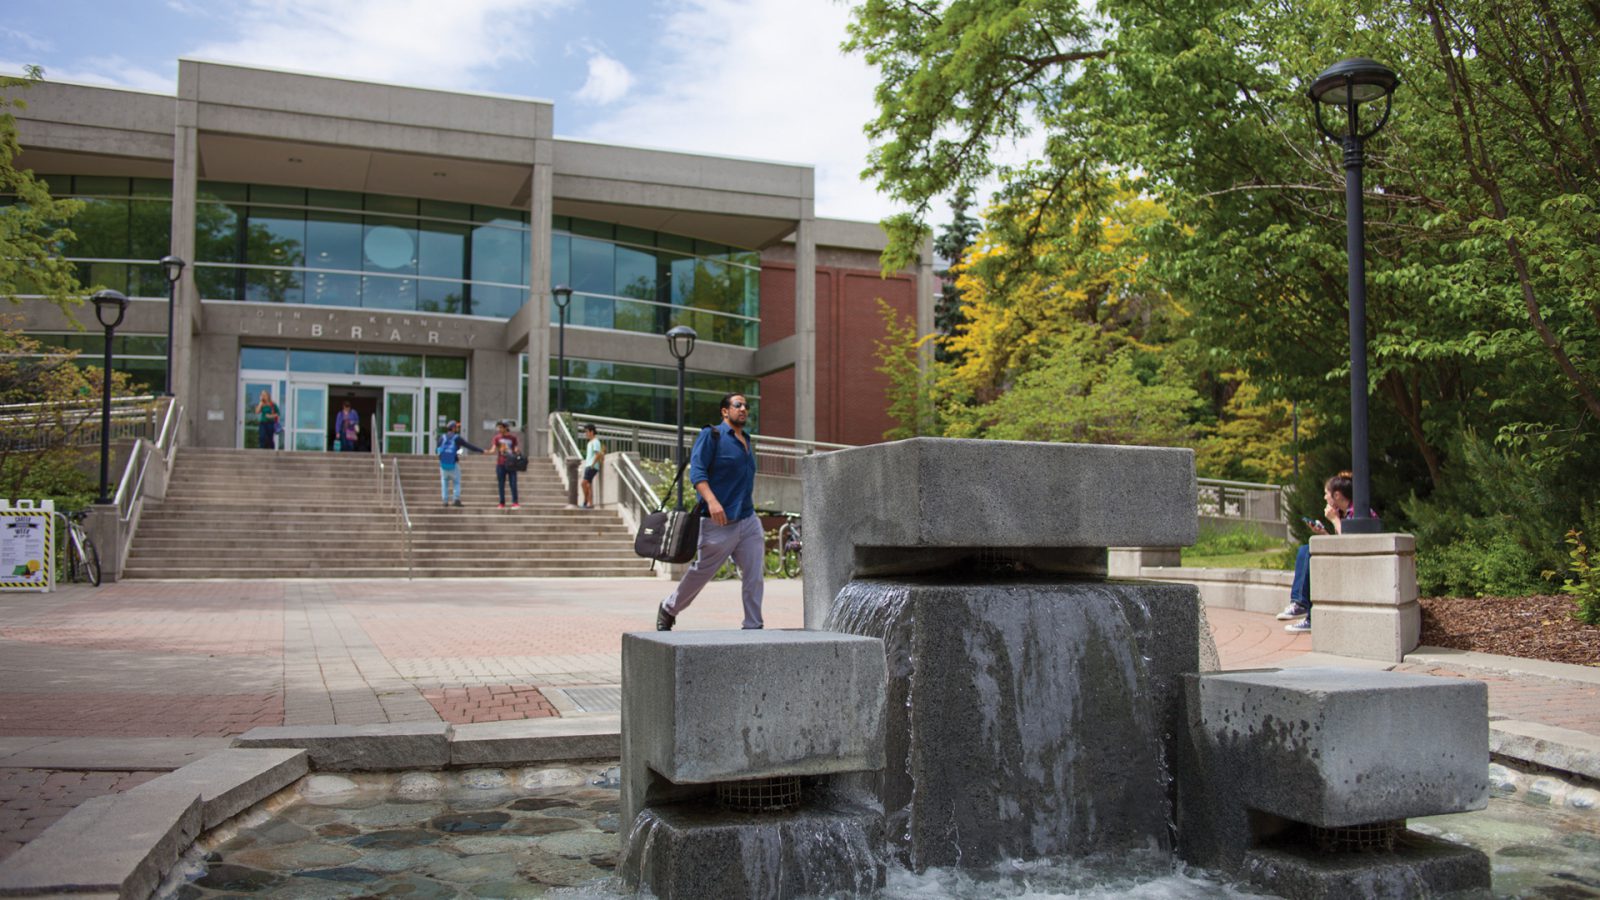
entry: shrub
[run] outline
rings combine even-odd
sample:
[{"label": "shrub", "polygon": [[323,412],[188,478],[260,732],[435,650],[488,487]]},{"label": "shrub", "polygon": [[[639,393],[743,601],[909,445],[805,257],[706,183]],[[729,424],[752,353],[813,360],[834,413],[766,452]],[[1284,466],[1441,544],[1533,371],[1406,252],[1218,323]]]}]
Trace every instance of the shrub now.
[{"label": "shrub", "polygon": [[1224,525],[1205,523],[1200,528],[1197,540],[1189,552],[1195,556],[1218,556],[1257,552],[1281,547],[1283,542],[1251,526],[1242,524]]},{"label": "shrub", "polygon": [[1571,577],[1564,582],[1563,592],[1573,596],[1577,605],[1576,616],[1582,622],[1592,625],[1600,625],[1600,567],[1591,558],[1591,552],[1583,537],[1583,532],[1574,529],[1567,532],[1566,539],[1569,549]]}]

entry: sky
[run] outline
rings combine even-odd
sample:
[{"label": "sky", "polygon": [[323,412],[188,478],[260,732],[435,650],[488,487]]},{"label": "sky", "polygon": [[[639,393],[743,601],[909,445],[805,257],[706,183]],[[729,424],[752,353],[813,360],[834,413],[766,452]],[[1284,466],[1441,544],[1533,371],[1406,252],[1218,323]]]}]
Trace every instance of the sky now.
[{"label": "sky", "polygon": [[205,0],[0,0],[0,71],[18,73],[25,64],[40,64],[47,79],[173,92],[180,56],[411,85],[554,100],[556,135],[637,146],[812,164],[816,169],[817,216],[876,221],[899,209],[860,178],[869,145],[862,128],[873,117],[874,72],[862,59],[840,51],[850,8],[838,0]]}]

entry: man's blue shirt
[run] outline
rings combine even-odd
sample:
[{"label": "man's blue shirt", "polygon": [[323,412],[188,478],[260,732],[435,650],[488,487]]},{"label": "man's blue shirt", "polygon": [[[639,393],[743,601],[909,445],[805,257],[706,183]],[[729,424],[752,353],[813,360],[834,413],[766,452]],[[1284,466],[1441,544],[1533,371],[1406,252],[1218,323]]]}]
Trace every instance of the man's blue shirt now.
[{"label": "man's blue shirt", "polygon": [[[748,451],[727,423],[721,423],[699,433],[690,454],[689,478],[692,486],[708,480],[711,490],[725,511],[728,521],[737,521],[754,514],[753,493],[755,474],[755,460],[752,449]],[[717,455],[714,467],[710,463],[714,446]],[[712,429],[719,435],[716,439],[711,438]],[[746,440],[750,440],[750,435],[746,432]]]}]

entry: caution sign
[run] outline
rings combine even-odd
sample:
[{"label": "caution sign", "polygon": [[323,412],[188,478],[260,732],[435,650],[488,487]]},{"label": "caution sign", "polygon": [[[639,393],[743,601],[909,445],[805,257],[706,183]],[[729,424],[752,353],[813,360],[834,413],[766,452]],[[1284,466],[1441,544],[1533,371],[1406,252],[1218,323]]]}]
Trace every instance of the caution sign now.
[{"label": "caution sign", "polygon": [[42,507],[34,507],[29,501],[22,501],[15,507],[0,503],[0,590],[47,591],[53,587],[55,541],[53,503],[46,501]]}]

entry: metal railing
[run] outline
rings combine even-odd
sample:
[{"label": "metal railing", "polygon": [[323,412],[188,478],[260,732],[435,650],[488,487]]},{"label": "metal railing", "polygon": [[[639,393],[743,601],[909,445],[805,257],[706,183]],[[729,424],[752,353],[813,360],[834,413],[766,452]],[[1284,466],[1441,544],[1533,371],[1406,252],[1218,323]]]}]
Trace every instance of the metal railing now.
[{"label": "metal railing", "polygon": [[408,579],[414,578],[413,541],[413,525],[409,512],[400,475],[400,467],[397,459],[392,469],[393,500],[397,516],[397,525],[402,537],[402,543],[405,555]]},{"label": "metal railing", "polygon": [[[633,453],[640,459],[656,461],[675,461],[678,435],[675,425],[599,416],[575,417],[576,422],[595,424],[599,436],[606,445],[608,454],[626,452]],[[851,445],[799,440],[781,437],[756,435],[757,474],[784,477],[799,477],[799,460],[814,453],[848,449]],[[563,418],[563,414],[556,413],[551,416],[549,424],[552,435],[563,434],[574,449],[570,453],[581,456],[573,436],[572,423]],[[691,445],[700,428],[685,428],[685,445]]]},{"label": "metal railing", "polygon": [[1197,510],[1201,517],[1259,523],[1287,524],[1288,518],[1288,488],[1283,485],[1197,478]]},{"label": "metal railing", "polygon": [[[368,431],[372,437],[370,441],[372,458],[373,458],[376,490],[380,503],[383,499],[384,485],[384,473],[385,465],[382,459],[382,444],[375,431]],[[373,414],[370,423],[370,428],[375,429],[377,425],[377,415]]]},{"label": "metal railing", "polygon": [[163,476],[171,476],[184,407],[173,398],[155,401],[162,409],[161,421],[152,442],[142,437],[135,439],[119,480],[113,499],[114,507],[117,511],[119,545],[113,563],[118,577],[131,549],[146,497],[146,479],[152,459],[163,467]]},{"label": "metal railing", "polygon": [[[103,405],[99,399],[66,402],[11,404],[0,405],[0,440],[8,450],[21,451],[52,449],[65,446],[88,447],[97,446],[100,440]],[[110,441],[144,438],[154,440],[157,436],[157,420],[162,400],[152,394],[128,397],[114,397],[111,402]]]},{"label": "metal railing", "polygon": [[[400,463],[398,458],[391,459],[390,463],[385,463],[382,456],[382,446],[376,430],[378,417],[374,414],[371,419],[372,448],[371,453],[373,458],[377,499],[381,505],[388,505],[394,510],[396,528],[401,537],[408,579],[414,578],[413,523],[411,519],[400,474]],[[387,469],[390,477],[384,477]]]}]

